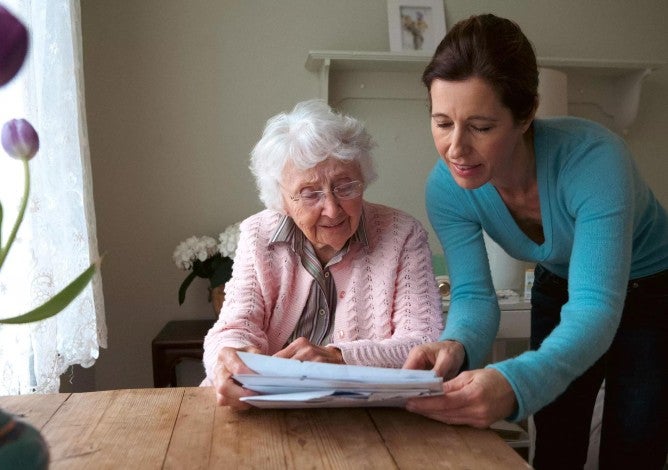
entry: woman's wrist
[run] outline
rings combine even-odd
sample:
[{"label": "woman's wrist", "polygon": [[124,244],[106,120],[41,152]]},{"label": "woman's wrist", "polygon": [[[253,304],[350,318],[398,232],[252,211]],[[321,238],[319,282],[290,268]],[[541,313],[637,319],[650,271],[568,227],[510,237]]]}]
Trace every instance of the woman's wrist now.
[{"label": "woman's wrist", "polygon": [[330,351],[332,353],[333,361],[331,362],[341,364],[345,364],[342,353],[340,349],[332,346],[327,346],[326,349]]}]

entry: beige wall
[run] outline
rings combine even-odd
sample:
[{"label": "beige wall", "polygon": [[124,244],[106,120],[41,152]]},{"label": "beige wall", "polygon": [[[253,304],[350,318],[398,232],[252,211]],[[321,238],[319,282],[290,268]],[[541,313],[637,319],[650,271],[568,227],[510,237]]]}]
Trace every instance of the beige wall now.
[{"label": "beige wall", "polygon": [[[386,0],[82,0],[86,100],[100,251],[106,253],[102,272],[110,343],[92,370],[76,371],[74,386],[102,389],[152,386],[151,340],[167,320],[213,317],[211,307],[206,301],[206,282],[195,280],[182,307],[177,304],[177,290],[186,273],[176,269],[170,257],[176,244],[191,235],[212,235],[261,208],[247,164],[248,153],[259,136],[267,118],[301,100],[319,96],[318,77],[303,67],[308,50],[388,50]],[[668,3],[663,0],[629,2],[564,0],[558,2],[543,0],[446,0],[445,9],[448,25],[472,14],[489,11],[515,19],[533,41],[540,56],[668,62]],[[378,121],[368,104],[349,103],[347,110],[360,114],[377,138],[380,176],[369,197],[407,208],[423,218],[421,180],[435,159],[422,105],[414,101],[406,106],[406,119],[393,115]],[[664,204],[668,204],[668,132],[668,66],[645,79],[638,118],[626,136],[640,167]],[[397,192],[402,175],[410,175],[413,186]],[[405,129],[405,122],[418,123],[413,132]],[[417,147],[410,158],[403,154]]]}]

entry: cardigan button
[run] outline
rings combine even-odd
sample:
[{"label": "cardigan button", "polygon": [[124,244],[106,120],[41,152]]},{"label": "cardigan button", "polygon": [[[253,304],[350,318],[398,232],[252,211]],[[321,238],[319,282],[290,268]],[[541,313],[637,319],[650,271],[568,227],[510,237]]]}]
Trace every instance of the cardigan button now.
[{"label": "cardigan button", "polygon": [[339,297],[339,298],[343,299],[344,298],[346,293],[345,292],[343,289],[341,292],[340,290]]}]

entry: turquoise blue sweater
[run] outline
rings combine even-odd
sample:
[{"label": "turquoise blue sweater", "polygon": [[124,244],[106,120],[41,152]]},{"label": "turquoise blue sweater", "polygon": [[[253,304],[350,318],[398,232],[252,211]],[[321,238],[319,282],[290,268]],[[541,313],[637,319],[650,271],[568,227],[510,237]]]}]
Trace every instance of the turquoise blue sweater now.
[{"label": "turquoise blue sweater", "polygon": [[509,419],[519,420],[535,412],[553,400],[609,348],[620,320],[628,281],[668,269],[668,215],[639,174],[623,140],[600,125],[577,118],[538,119],[534,122],[537,175],[545,242],[538,246],[520,230],[493,186],[489,183],[475,190],[465,190],[458,186],[441,160],[435,165],[426,183],[426,204],[429,217],[444,249],[452,285],[452,294],[447,323],[441,338],[460,341],[466,349],[469,368],[481,368],[498,330],[500,312],[492,284],[482,234],[482,228],[512,256],[518,259],[540,263],[556,274],[569,280],[569,302],[562,307],[562,321],[537,351],[526,352],[517,357],[488,366],[497,369],[510,383],[517,397],[518,409]]}]

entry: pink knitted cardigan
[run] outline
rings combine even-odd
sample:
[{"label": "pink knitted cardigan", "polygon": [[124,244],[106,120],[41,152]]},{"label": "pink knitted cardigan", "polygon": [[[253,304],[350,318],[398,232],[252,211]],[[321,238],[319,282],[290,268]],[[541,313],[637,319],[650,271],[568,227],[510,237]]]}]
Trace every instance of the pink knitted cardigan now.
[{"label": "pink knitted cardigan", "polygon": [[[330,268],[335,281],[338,297],[331,345],[340,349],[346,363],[386,367],[401,367],[412,347],[424,342],[436,341],[442,329],[441,300],[434,277],[426,232],[417,220],[405,213],[385,206],[365,202],[364,209],[369,247],[355,243],[341,261]],[[219,350],[224,346],[237,348],[253,346],[265,354],[273,354],[282,348],[295,327],[306,301],[312,279],[288,244],[267,245],[281,217],[279,212],[264,210],[243,221],[231,279],[225,286],[225,300],[218,320],[205,337],[203,358],[207,376],[205,383],[210,383]]]}]

